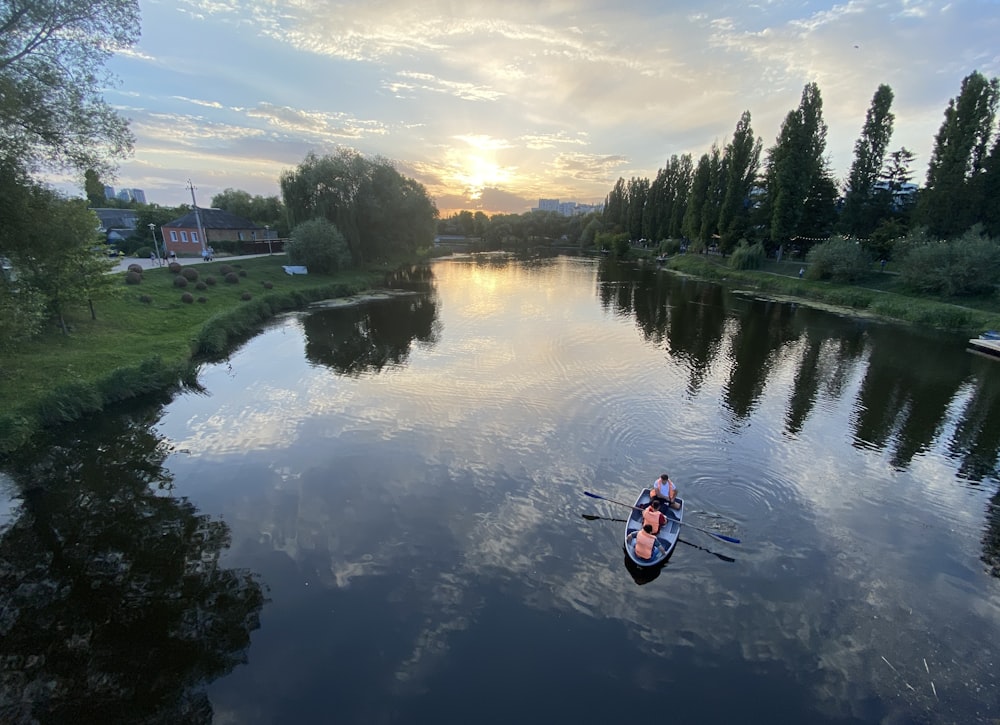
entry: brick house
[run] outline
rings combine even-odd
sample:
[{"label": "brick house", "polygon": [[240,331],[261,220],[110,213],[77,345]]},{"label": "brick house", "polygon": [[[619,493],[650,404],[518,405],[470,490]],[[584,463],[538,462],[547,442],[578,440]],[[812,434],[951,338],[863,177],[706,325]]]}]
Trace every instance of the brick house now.
[{"label": "brick house", "polygon": [[198,213],[206,239],[202,242],[195,212],[191,212],[162,226],[161,231],[167,253],[174,252],[178,255],[201,256],[203,247],[212,246],[213,242],[228,241],[247,241],[266,240],[265,229],[246,219],[219,209],[198,209]]}]

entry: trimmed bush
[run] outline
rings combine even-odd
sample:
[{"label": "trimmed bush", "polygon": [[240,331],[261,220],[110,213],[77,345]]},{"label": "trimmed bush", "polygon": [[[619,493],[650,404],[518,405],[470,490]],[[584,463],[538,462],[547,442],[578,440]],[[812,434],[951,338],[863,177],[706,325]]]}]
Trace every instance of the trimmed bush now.
[{"label": "trimmed bush", "polygon": [[199,296],[197,299],[197,302],[202,303],[207,303],[207,298],[203,296]]},{"label": "trimmed bush", "polygon": [[264,288],[269,290],[273,288],[273,283],[269,281],[265,281],[261,284],[263,284]]},{"label": "trimmed bush", "polygon": [[172,273],[176,274],[181,273],[182,269],[182,265],[176,262],[171,262],[168,266],[168,270]]},{"label": "trimmed bush", "polygon": [[241,295],[241,299],[244,301],[248,301],[252,299],[252,297],[251,293],[247,292],[243,292]]},{"label": "trimmed bush", "polygon": [[238,276],[243,277],[247,277],[247,273],[246,271],[241,269],[238,273]]},{"label": "trimmed bush", "polygon": [[128,266],[127,271],[134,272],[142,276],[144,270],[142,266],[136,263],[133,263]]},{"label": "trimmed bush", "polygon": [[181,302],[186,303],[184,304],[189,304],[194,302],[194,297],[190,293],[186,292],[181,295]]},{"label": "trimmed bush", "polygon": [[203,281],[199,281],[195,284],[195,288],[200,291],[207,289],[207,285]]},{"label": "trimmed bush", "polygon": [[228,264],[224,264],[219,267],[219,274],[224,276],[230,273],[234,272],[234,268]]},{"label": "trimmed bush", "polygon": [[238,275],[234,272],[229,272],[224,276],[225,282],[232,284],[239,284],[239,279]]},{"label": "trimmed bush", "polygon": [[138,298],[141,303],[147,304],[151,304],[152,302],[152,298],[148,295],[143,294]]},{"label": "trimmed bush", "polygon": [[125,283],[128,285],[139,285],[142,281],[142,274],[132,271],[128,271],[125,275]]},{"label": "trimmed bush", "polygon": [[186,287],[188,284],[188,280],[181,275],[176,275],[173,280],[173,284],[175,287],[182,288]]},{"label": "trimmed bush", "polygon": [[183,268],[180,273],[187,279],[193,282],[199,279],[199,272],[194,268],[189,266]]},{"label": "trimmed bush", "polygon": [[209,286],[213,286],[217,283],[217,279],[213,276],[209,275],[205,277],[204,282]]}]

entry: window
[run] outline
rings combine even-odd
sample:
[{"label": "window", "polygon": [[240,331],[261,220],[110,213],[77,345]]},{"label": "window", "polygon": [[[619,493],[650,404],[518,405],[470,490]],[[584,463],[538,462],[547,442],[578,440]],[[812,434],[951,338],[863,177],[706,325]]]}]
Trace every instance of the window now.
[{"label": "window", "polygon": [[188,236],[186,231],[181,231],[181,241],[185,244],[188,240]]},{"label": "window", "polygon": [[191,234],[191,241],[194,243],[198,243],[199,239],[198,238],[198,234],[196,231],[192,231]]},{"label": "window", "polygon": [[240,231],[237,232],[238,236],[238,240],[242,241],[243,239],[244,241],[244,232]]},{"label": "window", "polygon": [[172,242],[176,242],[177,240],[177,232],[171,229],[170,233],[170,237]]}]

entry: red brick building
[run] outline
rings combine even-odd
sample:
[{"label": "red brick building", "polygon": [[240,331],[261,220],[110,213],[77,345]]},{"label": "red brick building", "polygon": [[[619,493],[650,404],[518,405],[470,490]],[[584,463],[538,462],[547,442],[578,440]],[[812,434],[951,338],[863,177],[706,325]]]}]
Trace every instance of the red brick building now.
[{"label": "red brick building", "polygon": [[265,229],[246,219],[219,209],[199,209],[198,213],[205,239],[201,240],[201,234],[195,212],[191,211],[185,215],[162,226],[161,231],[167,253],[174,252],[179,256],[201,256],[203,248],[220,241],[253,241],[266,239]]}]

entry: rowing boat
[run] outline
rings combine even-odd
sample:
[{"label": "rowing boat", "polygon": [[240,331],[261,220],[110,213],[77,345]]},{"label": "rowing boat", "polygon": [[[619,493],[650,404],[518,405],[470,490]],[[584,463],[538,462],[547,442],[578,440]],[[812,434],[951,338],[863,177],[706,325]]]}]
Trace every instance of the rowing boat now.
[{"label": "rowing boat", "polygon": [[666,516],[667,520],[661,527],[657,535],[657,542],[651,559],[643,559],[635,554],[635,539],[637,531],[642,527],[642,512],[650,502],[649,489],[644,489],[637,500],[626,525],[624,546],[626,553],[635,564],[641,567],[649,567],[661,564],[669,557],[676,545],[680,532],[684,511],[683,501],[679,498],[674,499],[682,506],[678,511],[666,506],[661,507],[661,512]]}]

